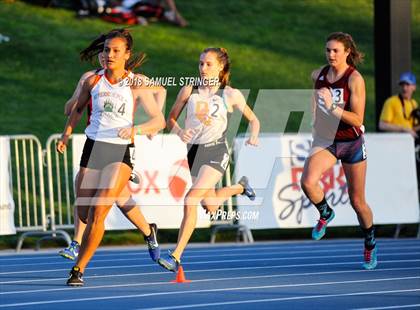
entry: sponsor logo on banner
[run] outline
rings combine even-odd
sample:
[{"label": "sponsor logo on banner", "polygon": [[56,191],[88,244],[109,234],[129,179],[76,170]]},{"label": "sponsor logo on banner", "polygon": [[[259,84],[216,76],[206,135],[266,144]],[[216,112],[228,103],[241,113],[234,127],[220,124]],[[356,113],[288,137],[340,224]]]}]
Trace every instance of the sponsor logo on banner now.
[{"label": "sponsor logo on banner", "polygon": [[[285,166],[291,167],[283,171],[277,176],[273,201],[273,206],[277,217],[279,221],[291,221],[301,225],[303,218],[304,210],[313,207],[310,201],[303,192],[300,185],[300,181],[304,168],[305,161],[309,154],[311,147],[311,139],[305,140],[290,139],[285,144],[285,156],[283,157],[286,162]],[[337,162],[332,168],[325,172],[320,181],[320,185],[324,192],[328,202],[333,208],[338,206],[347,204],[349,200],[347,189],[347,184],[342,166]]]},{"label": "sponsor logo on banner", "polygon": [[183,159],[175,162],[170,170],[169,180],[168,178],[169,189],[172,196],[177,202],[184,198],[186,191],[189,179],[190,179],[190,173],[187,159]]}]

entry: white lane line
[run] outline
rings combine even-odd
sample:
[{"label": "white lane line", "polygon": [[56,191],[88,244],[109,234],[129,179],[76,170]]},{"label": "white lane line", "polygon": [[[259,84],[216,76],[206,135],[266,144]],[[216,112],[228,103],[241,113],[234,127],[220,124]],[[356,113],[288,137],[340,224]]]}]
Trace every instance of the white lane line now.
[{"label": "white lane line", "polygon": [[[194,252],[205,253],[237,252],[241,252],[249,250],[278,250],[283,248],[288,250],[292,249],[331,248],[347,248],[349,247],[362,248],[363,242],[361,241],[349,243],[346,242],[334,244],[326,244],[322,242],[315,242],[309,244],[298,244],[294,243],[289,245],[287,244],[280,244],[276,246],[236,246],[233,248],[226,249],[222,248],[213,249],[205,248],[205,251],[200,248],[191,248],[187,250],[186,254]],[[107,250],[99,250],[95,257],[118,256],[123,256],[145,254],[147,249],[143,244],[143,248],[128,250],[109,250],[105,252]],[[18,257],[20,256],[3,258],[0,255],[0,262],[12,260],[56,259],[58,256],[58,249],[56,254],[49,254],[46,256],[37,257],[36,254],[30,257]],[[420,241],[412,242],[404,246],[402,243],[398,243],[398,247],[408,248],[411,247],[417,247],[420,245]],[[378,241],[377,245],[381,248],[392,249],[392,247],[388,247],[385,243],[392,243],[390,242]],[[122,254],[121,251],[128,251]],[[114,251],[117,253],[109,253]],[[21,254],[25,256],[29,254]]]},{"label": "white lane line", "polygon": [[[360,259],[361,255],[353,255],[340,255],[318,256],[292,257],[266,258],[241,259],[221,260],[215,260],[192,262],[187,262],[184,264],[185,266],[194,265],[208,264],[219,263],[240,263],[247,262],[270,261],[297,260],[327,259],[355,258],[356,257]],[[0,272],[0,275],[25,274],[28,273],[43,273],[50,272],[65,271],[69,269],[67,267],[66,269],[30,270],[18,271],[4,272]],[[156,266],[156,264],[149,263],[149,264],[128,265],[122,266],[106,266],[90,267],[89,270],[106,269],[120,268],[133,267],[147,267]],[[379,254],[378,257],[393,256],[401,256],[401,253],[389,253],[385,254]],[[420,252],[408,252],[403,255],[420,255]],[[419,261],[417,260],[411,260],[414,261]]]},{"label": "white lane line", "polygon": [[407,304],[405,305],[384,306],[382,307],[362,308],[354,308],[354,310],[373,310],[390,309],[394,309],[411,308],[419,308],[420,306],[420,304]]},{"label": "white lane line", "polygon": [[[325,266],[325,263],[318,263],[316,264],[306,264],[280,265],[262,266],[242,267],[220,268],[205,269],[189,270],[188,273],[210,272],[223,271],[229,271],[249,270],[251,267],[253,270],[260,269],[292,268],[301,267],[314,267]],[[160,272],[145,272],[141,273],[119,274],[100,275],[94,276],[85,276],[84,279],[109,278],[135,276],[149,275],[168,274],[168,271],[162,271]],[[43,279],[39,279],[33,280],[29,279],[21,280],[6,281],[0,282],[0,285],[12,284],[27,283],[47,282],[58,281],[64,281],[68,278],[45,278]],[[409,270],[420,269],[420,267],[405,267],[403,268],[397,268],[377,269],[369,271],[363,270],[359,271],[366,272],[373,272],[383,270]],[[357,262],[339,262],[337,263],[328,263],[328,266],[339,265],[361,265]],[[395,263],[396,261],[380,261],[381,264],[391,263]],[[398,261],[400,263],[405,263],[408,261]]]},{"label": "white lane line", "polygon": [[[333,275],[338,274],[361,273],[365,273],[368,271],[359,269],[359,270],[332,271],[324,272],[315,272],[284,274],[269,275],[253,276],[242,276],[223,278],[193,279],[193,282],[200,282],[223,281],[233,280],[256,279],[275,278],[288,277],[311,276]],[[112,288],[129,287],[148,286],[155,285],[172,285],[172,283],[167,281],[162,282],[136,283],[120,284],[108,285],[88,286],[83,288],[89,290],[96,289]],[[9,295],[31,293],[52,292],[68,290],[68,287],[64,287],[63,283],[63,287],[59,288],[46,289],[28,290],[18,291],[0,292],[0,295]],[[383,271],[389,272],[390,271],[398,271],[407,270],[420,269],[420,268],[398,268],[378,269],[369,271],[375,273],[379,273]],[[199,272],[207,271],[215,271],[213,270],[202,270]],[[60,279],[64,282],[65,279]],[[166,272],[160,272],[163,273],[168,273]],[[96,277],[90,277],[93,278],[98,278]],[[195,272],[198,272],[196,269]]]},{"label": "white lane line", "polygon": [[0,308],[22,306],[39,305],[63,303],[71,302],[71,303],[87,301],[108,300],[114,300],[130,298],[161,296],[170,295],[202,293],[219,292],[232,291],[253,290],[257,290],[275,288],[303,287],[310,286],[336,285],[341,284],[368,283],[376,282],[397,281],[420,279],[420,277],[396,277],[394,278],[371,279],[363,280],[337,281],[308,283],[289,284],[275,285],[259,286],[239,287],[235,287],[215,289],[207,289],[164,292],[155,293],[135,294],[129,295],[107,296],[96,297],[80,298],[49,300],[38,301],[17,303],[5,304],[0,305]]},{"label": "white lane line", "polygon": [[[285,256],[288,255],[320,253],[324,253],[343,252],[347,253],[352,252],[361,252],[361,248],[359,247],[356,249],[348,249],[348,248],[337,250],[320,250],[298,251],[289,251],[285,252],[284,250],[280,251],[272,251],[268,254],[273,255],[281,255]],[[45,263],[41,262],[33,263],[23,263],[7,265],[0,265],[0,269],[5,268],[26,266],[63,265],[67,265],[71,262],[57,257],[56,258],[61,261],[57,262],[51,262]],[[135,258],[109,259],[93,259],[89,264],[106,262],[127,261],[150,261],[150,257],[144,258],[140,258]],[[406,250],[408,247],[397,247],[390,249],[380,250],[379,255],[383,256],[384,254],[397,255],[396,253],[386,253],[390,251],[393,252],[399,250]],[[207,257],[208,258],[213,256],[211,255],[188,255],[188,254],[184,256],[184,259]],[[223,254],[217,254],[216,252],[214,256],[221,257],[234,257],[239,255],[237,253]],[[263,255],[259,252],[255,253],[246,253],[247,257],[254,256],[259,256]],[[401,256],[401,254],[420,254],[420,252],[399,252]],[[416,249],[420,249],[420,245],[419,247],[411,247],[410,250]],[[285,259],[289,258],[289,256],[282,258]]]},{"label": "white lane line", "polygon": [[[179,309],[194,308],[203,307],[218,306],[227,305],[246,304],[263,303],[285,301],[326,298],[338,297],[357,296],[373,295],[382,294],[390,294],[410,292],[415,292],[420,291],[420,289],[415,288],[415,289],[396,290],[386,291],[374,291],[354,293],[331,294],[327,295],[312,295],[308,296],[286,297],[280,298],[260,299],[246,300],[226,302],[205,303],[197,304],[190,304],[175,306],[166,307],[144,308],[136,309],[139,310],[147,309],[150,310],[162,310]],[[391,308],[368,308],[371,309],[393,309]]]}]

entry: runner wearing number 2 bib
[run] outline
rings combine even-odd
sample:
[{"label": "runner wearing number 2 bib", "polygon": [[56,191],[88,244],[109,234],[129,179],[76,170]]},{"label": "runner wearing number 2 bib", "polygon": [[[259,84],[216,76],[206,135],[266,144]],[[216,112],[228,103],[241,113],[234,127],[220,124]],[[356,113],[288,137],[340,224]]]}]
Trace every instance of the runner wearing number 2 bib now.
[{"label": "runner wearing number 2 bib", "polygon": [[312,147],[311,152],[306,161],[301,181],[302,189],[320,213],[320,219],[312,231],[312,239],[319,240],[324,236],[327,224],[334,219],[335,214],[326,201],[324,192],[320,185],[320,180],[323,174],[330,169],[340,160],[347,180],[348,192],[351,204],[356,213],[365,237],[364,262],[363,269],[373,269],[377,266],[376,249],[372,212],[365,200],[366,158],[366,152],[363,134],[364,130],[363,124],[365,105],[365,86],[363,76],[354,68],[362,59],[362,55],[357,49],[352,37],[345,33],[337,32],[329,35],[326,41],[326,57],[329,65],[313,72],[312,77],[314,82],[315,94],[313,98],[314,126]]},{"label": "runner wearing number 2 bib", "polygon": [[[257,146],[258,142],[259,122],[253,111],[249,108],[241,92],[227,85],[229,80],[230,68],[229,58],[226,50],[222,48],[207,48],[200,54],[199,70],[201,79],[209,82],[197,87],[186,86],[181,89],[173,106],[168,119],[168,127],[179,136],[182,141],[188,144],[188,161],[193,181],[191,188],[184,199],[184,215],[178,237],[178,242],[174,251],[160,257],[158,263],[165,268],[175,272],[179,268],[181,256],[196,226],[197,214],[197,207],[200,203],[210,213],[215,212],[223,202],[232,196],[240,194],[248,196],[251,200],[255,200],[255,191],[249,186],[247,177],[242,177],[238,184],[221,188],[216,190],[215,187],[222,177],[229,163],[229,157],[226,139],[226,133],[228,126],[229,115],[236,109],[240,110],[250,124],[251,135],[246,144]],[[178,118],[185,106],[187,110],[185,129],[181,129],[177,122]],[[209,81],[219,79],[213,86]]]}]

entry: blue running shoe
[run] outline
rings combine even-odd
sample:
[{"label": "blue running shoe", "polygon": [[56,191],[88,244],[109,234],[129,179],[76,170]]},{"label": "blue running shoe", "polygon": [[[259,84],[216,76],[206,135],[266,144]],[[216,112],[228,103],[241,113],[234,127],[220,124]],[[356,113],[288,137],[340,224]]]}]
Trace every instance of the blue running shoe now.
[{"label": "blue running shoe", "polygon": [[332,210],[329,218],[327,219],[320,218],[316,226],[313,228],[312,233],[312,239],[317,240],[319,240],[325,235],[327,224],[333,220],[335,216],[335,212]]},{"label": "blue running shoe", "polygon": [[160,255],[160,250],[159,245],[157,239],[157,233],[158,229],[156,224],[149,224],[151,232],[150,236],[144,236],[144,239],[148,247],[148,249],[151,259],[156,262],[159,259]]},{"label": "blue running shoe", "polygon": [[250,186],[248,178],[246,176],[242,176],[238,183],[239,184],[244,188],[243,192],[240,194],[247,196],[251,201],[255,200],[256,194],[253,188]]},{"label": "blue running shoe", "polygon": [[179,261],[174,257],[170,251],[167,252],[169,253],[158,259],[158,264],[165,268],[166,269],[173,272],[177,272],[180,265],[180,261]]},{"label": "blue running shoe", "polygon": [[364,262],[362,266],[364,269],[369,270],[375,269],[377,265],[377,250],[376,246],[371,250],[369,250],[365,248],[364,253]]},{"label": "blue running shoe", "polygon": [[72,241],[70,245],[66,248],[62,250],[59,251],[59,255],[70,260],[74,260],[78,257],[80,249],[80,246],[78,242],[76,241]]}]

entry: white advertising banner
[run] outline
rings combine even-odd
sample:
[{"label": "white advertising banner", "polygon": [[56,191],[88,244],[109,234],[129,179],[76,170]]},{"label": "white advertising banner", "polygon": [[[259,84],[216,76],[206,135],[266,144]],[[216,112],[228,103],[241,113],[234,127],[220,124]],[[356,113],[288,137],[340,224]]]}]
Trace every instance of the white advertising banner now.
[{"label": "white advertising banner", "polygon": [[[260,146],[256,148],[244,147],[245,138],[236,138],[235,143],[235,178],[238,179],[243,175],[249,176],[251,185],[256,188],[257,198],[253,203],[242,196],[238,197],[238,210],[242,212],[259,211],[259,219],[241,219],[239,223],[247,225],[250,229],[284,228],[296,228],[313,227],[319,217],[319,213],[306,197],[300,187],[300,180],[303,170],[305,160],[309,153],[312,139],[310,134],[295,135],[263,134],[260,139]],[[366,200],[374,213],[374,224],[418,223],[419,219],[419,206],[414,149],[414,141],[410,135],[400,134],[365,134],[368,161],[367,167]],[[358,225],[357,217],[350,204],[344,171],[339,161],[335,166],[326,173],[321,180],[321,185],[326,195],[326,199],[336,212],[336,218],[328,225],[333,226],[351,226]]]},{"label": "white advertising banner", "polygon": [[15,234],[16,230],[14,222],[14,211],[15,207],[14,203],[11,183],[9,167],[10,161],[10,142],[8,137],[0,137],[0,235],[6,235]]},{"label": "white advertising banner", "polygon": [[[191,179],[188,166],[186,145],[175,135],[157,135],[151,140],[144,136],[136,136],[135,145],[136,145],[134,170],[140,179],[139,185],[129,181],[128,187],[141,210],[145,216],[147,221],[157,223],[159,228],[179,228],[183,217],[183,203],[184,197],[191,184]],[[107,230],[111,230],[134,229],[135,227],[123,216],[118,207],[114,206],[107,217],[105,224]],[[75,176],[79,168],[80,160],[85,139],[85,135],[73,135],[73,171]],[[201,207],[198,211],[197,227],[210,227],[210,218]]]}]

